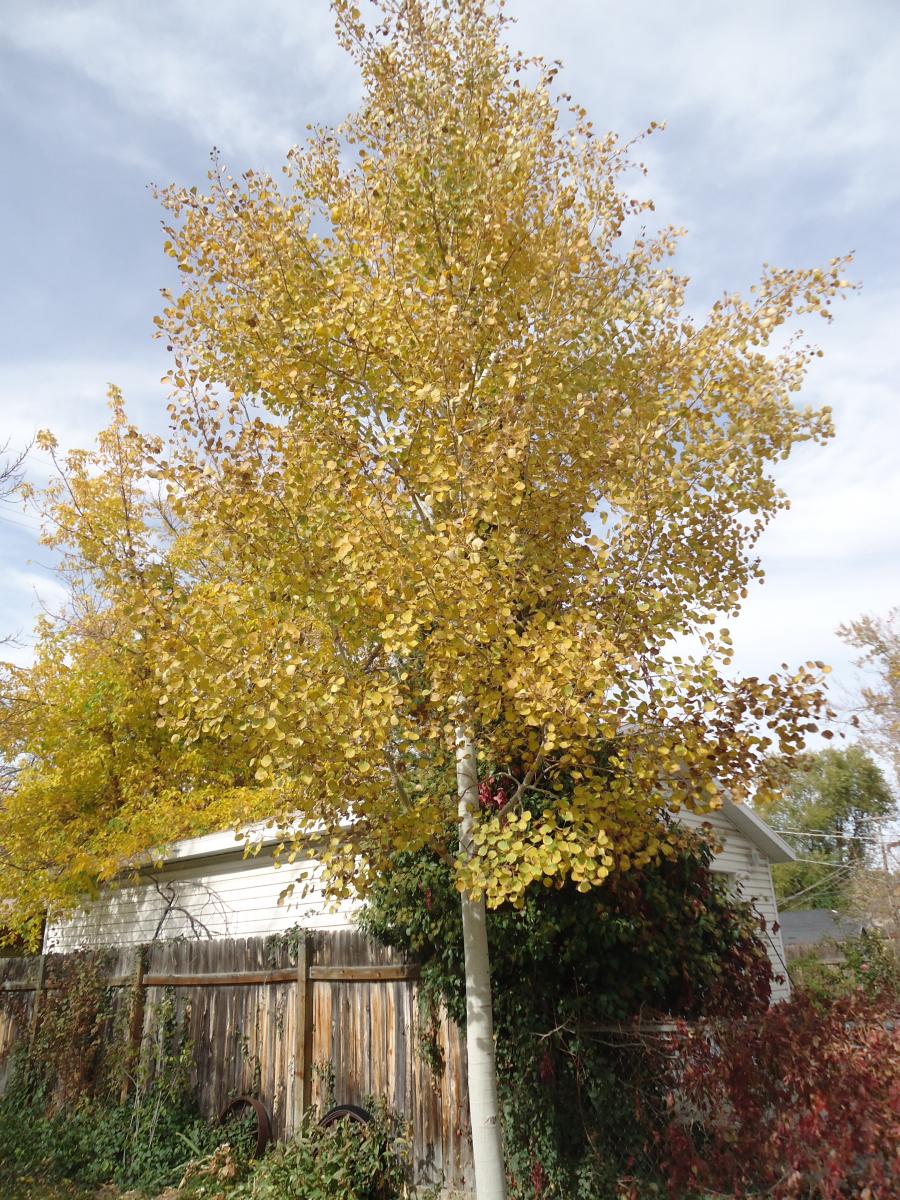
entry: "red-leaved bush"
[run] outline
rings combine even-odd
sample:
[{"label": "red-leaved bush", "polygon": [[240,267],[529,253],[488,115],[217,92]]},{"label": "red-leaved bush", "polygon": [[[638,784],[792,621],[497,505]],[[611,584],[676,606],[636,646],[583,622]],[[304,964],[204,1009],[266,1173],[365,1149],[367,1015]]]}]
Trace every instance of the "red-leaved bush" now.
[{"label": "red-leaved bush", "polygon": [[765,1196],[777,1200],[833,1200],[854,1197],[864,1200],[886,1200],[900,1195],[900,1022],[895,1001],[869,999],[859,993],[842,997],[824,1008],[802,992],[759,1017],[683,1027],[667,1043],[664,1069],[671,1081],[668,1122],[661,1135],[662,1159],[672,1196],[708,1191],[742,1197]]}]

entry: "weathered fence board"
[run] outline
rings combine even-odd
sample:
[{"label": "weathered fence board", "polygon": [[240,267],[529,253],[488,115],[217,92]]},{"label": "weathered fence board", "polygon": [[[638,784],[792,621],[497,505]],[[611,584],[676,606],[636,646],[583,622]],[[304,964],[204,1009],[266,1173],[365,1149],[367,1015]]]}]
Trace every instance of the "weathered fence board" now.
[{"label": "weathered fence board", "polygon": [[[322,1106],[332,1097],[339,1103],[364,1104],[369,1096],[382,1097],[412,1122],[412,1156],[418,1180],[466,1188],[471,1174],[463,1043],[458,1028],[444,1016],[438,1021],[437,1040],[443,1071],[434,1071],[418,1049],[419,1002],[416,967],[352,929],[310,932],[289,938],[152,942],[137,957],[134,946],[108,952],[104,976],[113,990],[108,1037],[126,1038],[125,1062],[133,1067],[139,1058],[161,1054],[165,1030],[189,1044],[199,1105],[205,1114],[213,1117],[237,1094],[261,1097],[269,1111],[276,1137],[287,1137],[310,1104]],[[0,1092],[5,1084],[12,1049],[28,1043],[36,1009],[40,1020],[40,996],[61,984],[67,956],[50,955],[40,958],[0,960]]]},{"label": "weathered fence board", "polygon": [[5,1089],[14,1049],[28,1041],[40,993],[38,984],[43,974],[43,961],[41,956],[33,959],[19,958],[0,960],[0,1093]]}]

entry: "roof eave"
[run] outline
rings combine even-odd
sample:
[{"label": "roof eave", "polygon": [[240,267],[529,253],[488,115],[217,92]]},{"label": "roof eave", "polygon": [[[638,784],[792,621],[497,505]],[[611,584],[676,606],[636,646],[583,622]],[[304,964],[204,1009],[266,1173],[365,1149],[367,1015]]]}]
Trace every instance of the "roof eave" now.
[{"label": "roof eave", "polygon": [[796,862],[796,855],[792,848],[761,818],[747,804],[736,804],[726,796],[723,800],[722,810],[733,824],[753,843],[755,847],[773,863]]}]

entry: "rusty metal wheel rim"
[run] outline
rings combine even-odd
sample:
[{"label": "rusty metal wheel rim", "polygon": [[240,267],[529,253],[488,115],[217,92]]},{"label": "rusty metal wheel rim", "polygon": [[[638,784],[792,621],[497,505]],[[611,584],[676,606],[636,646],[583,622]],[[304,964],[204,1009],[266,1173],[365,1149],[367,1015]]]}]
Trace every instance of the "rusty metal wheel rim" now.
[{"label": "rusty metal wheel rim", "polygon": [[345,1104],[335,1106],[323,1115],[318,1124],[320,1128],[327,1128],[342,1120],[349,1120],[360,1125],[365,1126],[371,1122],[372,1116],[368,1111],[357,1105]]},{"label": "rusty metal wheel rim", "polygon": [[260,1158],[271,1140],[271,1122],[266,1108],[260,1100],[254,1097],[243,1095],[232,1099],[222,1111],[218,1119],[218,1124],[223,1127],[230,1116],[239,1114],[243,1109],[249,1109],[253,1111],[256,1117],[256,1126],[257,1134],[255,1152],[255,1157]]}]

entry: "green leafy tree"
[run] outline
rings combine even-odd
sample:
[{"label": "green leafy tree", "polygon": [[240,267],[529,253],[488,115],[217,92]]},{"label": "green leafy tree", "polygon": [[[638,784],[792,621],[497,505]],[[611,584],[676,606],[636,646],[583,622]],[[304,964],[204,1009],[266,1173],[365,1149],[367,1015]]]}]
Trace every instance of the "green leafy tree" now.
[{"label": "green leafy tree", "polygon": [[827,749],[807,756],[796,770],[789,772],[782,793],[756,803],[763,815],[777,829],[787,831],[787,839],[803,861],[776,865],[772,870],[779,902],[792,907],[846,909],[851,899],[853,878],[872,864],[883,820],[897,813],[896,799],[876,762],[864,749],[854,746],[843,749]]}]

